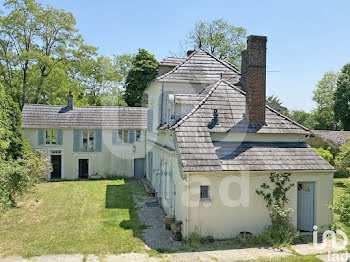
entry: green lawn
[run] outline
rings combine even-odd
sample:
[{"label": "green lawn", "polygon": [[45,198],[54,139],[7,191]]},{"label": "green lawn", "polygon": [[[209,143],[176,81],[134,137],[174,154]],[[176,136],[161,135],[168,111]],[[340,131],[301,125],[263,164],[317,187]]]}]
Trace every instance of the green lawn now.
[{"label": "green lawn", "polygon": [[144,250],[144,243],[139,237],[144,226],[140,224],[132,198],[133,191],[140,189],[125,184],[123,180],[104,180],[100,181],[81,181],[41,183],[19,203],[19,207],[9,210],[0,219],[0,257],[13,256],[32,256],[44,254],[71,254],[75,253],[90,254],[98,254],[133,252],[139,252]]},{"label": "green lawn", "polygon": [[[333,192],[334,200],[335,202],[339,197],[341,194],[343,190],[343,182],[348,181],[350,181],[350,178],[345,178],[340,179],[334,179],[334,185],[333,187],[334,193]],[[350,240],[350,229],[349,225],[345,225],[344,223],[339,222],[339,216],[336,214],[334,214],[334,221],[337,226],[346,233]]]}]

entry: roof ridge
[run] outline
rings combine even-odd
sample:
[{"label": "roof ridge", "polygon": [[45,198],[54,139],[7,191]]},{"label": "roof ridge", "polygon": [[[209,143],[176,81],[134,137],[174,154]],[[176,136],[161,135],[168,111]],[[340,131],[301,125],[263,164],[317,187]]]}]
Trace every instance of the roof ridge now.
[{"label": "roof ridge", "polygon": [[215,90],[219,84],[220,83],[222,82],[222,78],[212,85],[211,89],[208,93],[193,109],[176,123],[171,127],[170,128],[170,129],[174,129],[178,127],[183,123],[197,111],[207,100]]},{"label": "roof ridge", "polygon": [[163,79],[163,78],[177,70],[177,69],[187,61],[195,54],[200,50],[198,49],[196,50],[186,58],[185,59],[185,60],[180,63],[176,66],[170,71],[167,73],[160,76],[156,78],[158,80]]},{"label": "roof ridge", "polygon": [[[215,56],[204,49],[202,48],[198,49],[203,51],[210,56],[219,62],[226,67],[232,70],[232,68],[231,68],[224,63],[222,61],[224,60],[221,60],[215,57]],[[237,72],[235,73],[241,74],[237,68],[235,67],[234,69],[236,69],[235,71]],[[232,65],[232,64],[225,60],[224,61],[225,61]]]},{"label": "roof ridge", "polygon": [[[105,105],[99,106],[75,106],[74,104],[74,108],[115,108],[132,109],[147,109],[147,107],[137,107],[119,106],[103,106]],[[42,104],[36,104],[26,103],[23,105],[32,106],[39,106],[56,107],[65,107],[68,105],[60,105]]]}]

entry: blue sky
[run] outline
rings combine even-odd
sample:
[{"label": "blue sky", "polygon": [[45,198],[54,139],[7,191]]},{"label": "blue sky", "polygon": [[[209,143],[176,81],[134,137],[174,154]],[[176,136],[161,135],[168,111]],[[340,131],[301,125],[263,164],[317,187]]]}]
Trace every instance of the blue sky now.
[{"label": "blue sky", "polygon": [[77,22],[77,26],[87,43],[98,46],[101,54],[107,55],[137,52],[137,48],[144,48],[155,55],[158,60],[179,50],[179,43],[198,20],[211,20],[223,18],[231,24],[247,28],[248,34],[267,35],[268,39],[267,70],[280,72],[267,72],[267,93],[277,95],[288,108],[309,110],[313,109],[312,92],[317,82],[326,71],[334,70],[338,72],[345,63],[350,62],[350,24],[349,19],[350,1],[303,1],[295,0],[291,1],[275,0],[255,1],[251,0],[229,1],[185,1],[181,0],[173,1],[153,1],[79,0],[42,0],[43,3],[74,12]]}]

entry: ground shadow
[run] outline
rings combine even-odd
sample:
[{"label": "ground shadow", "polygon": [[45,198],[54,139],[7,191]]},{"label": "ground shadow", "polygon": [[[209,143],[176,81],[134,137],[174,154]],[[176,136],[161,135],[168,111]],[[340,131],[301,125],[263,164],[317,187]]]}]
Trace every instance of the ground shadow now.
[{"label": "ground shadow", "polygon": [[129,214],[129,220],[123,220],[119,225],[121,228],[133,231],[133,236],[139,238],[144,242],[142,238],[142,231],[145,227],[140,221],[136,211],[137,211],[133,200],[133,191],[131,187],[126,184],[121,185],[107,185],[106,187],[105,208],[110,209],[127,209]]}]

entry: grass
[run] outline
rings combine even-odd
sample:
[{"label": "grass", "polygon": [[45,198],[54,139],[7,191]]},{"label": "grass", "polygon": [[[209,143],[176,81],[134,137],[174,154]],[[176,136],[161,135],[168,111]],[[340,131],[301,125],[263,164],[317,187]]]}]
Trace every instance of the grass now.
[{"label": "grass", "polygon": [[40,184],[24,197],[19,204],[18,208],[11,209],[0,218],[0,257],[15,256],[29,257],[46,254],[71,254],[76,253],[101,255],[111,253],[115,254],[127,252],[145,252],[144,243],[140,237],[144,226],[140,223],[132,197],[134,192],[141,189],[124,183],[122,179],[117,180],[83,181],[44,183]]},{"label": "grass", "polygon": [[[334,179],[334,184],[333,188],[334,192],[333,193],[334,201],[335,201],[339,198],[343,191],[343,183],[346,181],[350,181],[350,178],[337,178],[339,179]],[[334,222],[339,228],[340,229],[344,231],[350,239],[350,226],[343,223],[339,221],[339,215],[335,214],[334,215]]]}]

